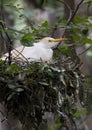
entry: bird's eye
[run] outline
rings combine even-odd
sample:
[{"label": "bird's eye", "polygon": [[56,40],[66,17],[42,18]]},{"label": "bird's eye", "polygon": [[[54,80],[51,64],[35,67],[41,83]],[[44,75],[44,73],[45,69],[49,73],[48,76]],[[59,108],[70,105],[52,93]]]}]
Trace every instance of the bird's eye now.
[{"label": "bird's eye", "polygon": [[49,42],[52,42],[50,39]]}]

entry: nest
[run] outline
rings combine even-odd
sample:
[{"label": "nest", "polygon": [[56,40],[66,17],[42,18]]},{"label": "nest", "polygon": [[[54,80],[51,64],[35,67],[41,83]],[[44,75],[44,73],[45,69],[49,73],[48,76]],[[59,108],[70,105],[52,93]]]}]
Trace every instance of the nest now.
[{"label": "nest", "polygon": [[10,65],[8,63],[1,60],[0,63],[0,103],[4,103],[4,104],[7,109],[7,113],[11,113],[18,118],[18,119],[22,124],[23,126],[31,128],[35,128],[36,126],[40,126],[41,122],[43,121],[43,117],[46,112],[51,112],[56,114],[57,110],[64,111],[69,114],[69,113],[73,114],[77,109],[77,105],[76,107],[77,102],[82,102],[83,96],[83,86],[84,80],[83,82],[84,77],[83,76],[79,70],[79,68],[74,66],[74,65],[70,59],[69,59],[64,62],[57,61],[49,64],[40,62],[32,62],[24,66],[23,63],[21,64],[14,62]]}]

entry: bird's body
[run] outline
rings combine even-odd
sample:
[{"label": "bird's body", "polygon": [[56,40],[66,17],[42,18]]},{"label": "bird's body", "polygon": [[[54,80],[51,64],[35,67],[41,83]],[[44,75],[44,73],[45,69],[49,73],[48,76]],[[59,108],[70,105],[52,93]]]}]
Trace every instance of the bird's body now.
[{"label": "bird's body", "polygon": [[[12,57],[13,60],[20,59],[24,61],[27,60],[30,62],[33,61],[50,61],[52,59],[53,53],[52,47],[53,47],[59,43],[59,41],[63,41],[66,39],[64,38],[60,39],[56,39],[48,37],[47,37],[45,38],[44,38],[40,41],[38,43],[34,43],[33,46],[29,47],[27,47],[23,46],[23,45],[15,49],[14,49],[11,51]],[[8,53],[6,53],[2,58],[3,60],[7,59],[5,58],[8,57]]]},{"label": "bird's body", "polygon": [[46,49],[41,46],[37,45],[36,46],[36,42],[35,45],[32,47],[27,47],[21,46],[17,48],[15,49],[17,50],[14,50],[10,53],[12,53],[12,57],[16,59],[16,58],[30,61],[42,61],[40,60],[45,61],[47,61],[51,59],[53,54],[53,53],[52,49]]}]

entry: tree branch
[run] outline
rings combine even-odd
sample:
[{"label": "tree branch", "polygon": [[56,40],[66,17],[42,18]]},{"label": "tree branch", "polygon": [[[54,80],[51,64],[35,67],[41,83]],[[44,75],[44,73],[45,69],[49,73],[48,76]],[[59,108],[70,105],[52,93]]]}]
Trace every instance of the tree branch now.
[{"label": "tree branch", "polygon": [[78,56],[82,55],[83,54],[88,51],[88,50],[92,48],[92,44],[91,46],[87,48],[83,51],[81,53],[80,52]]},{"label": "tree branch", "polygon": [[5,29],[6,28],[5,21],[3,11],[3,0],[1,0],[1,17],[4,22],[2,23],[1,21],[0,24],[5,33],[9,43],[8,50],[9,55],[8,60],[9,58],[9,64],[11,64],[11,55],[12,45],[12,41],[8,34],[7,30],[6,32]]},{"label": "tree branch", "polygon": [[[70,12],[69,19],[70,19],[72,15],[72,11],[70,7],[66,2],[62,0],[57,0],[62,3],[68,8]],[[54,27],[52,32],[51,36],[53,36],[56,30],[63,27],[60,27],[62,26],[58,27]]]},{"label": "tree branch", "polygon": [[[81,0],[78,4],[76,8],[71,16],[70,18],[69,16],[69,19],[67,21],[66,27],[62,36],[63,37],[64,37],[67,29],[67,25],[68,27],[73,20],[80,6],[83,2],[85,0]],[[55,50],[58,49],[58,48],[61,44],[63,42],[61,42],[56,46]]]},{"label": "tree branch", "polygon": [[68,8],[70,13],[69,18],[69,20],[72,16],[72,12],[71,8],[65,1],[59,0],[61,2]]},{"label": "tree branch", "polygon": [[67,27],[73,20],[73,19],[75,16],[80,6],[83,2],[85,0],[81,0],[78,4],[77,6],[70,19],[68,19],[67,23]]},{"label": "tree branch", "polygon": [[13,32],[16,32],[22,34],[27,34],[25,32],[17,30],[13,28],[9,27],[7,27],[7,29]]}]

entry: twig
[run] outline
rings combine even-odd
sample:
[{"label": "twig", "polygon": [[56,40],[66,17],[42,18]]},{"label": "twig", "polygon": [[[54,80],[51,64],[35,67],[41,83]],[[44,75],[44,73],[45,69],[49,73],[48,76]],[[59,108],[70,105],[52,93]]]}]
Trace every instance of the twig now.
[{"label": "twig", "polygon": [[92,45],[80,53],[79,53],[78,57],[79,56],[83,54],[87,51],[92,48]]},{"label": "twig", "polygon": [[70,19],[72,16],[72,12],[71,8],[65,1],[59,0],[61,2],[69,9],[70,14],[68,19]]},{"label": "twig", "polygon": [[22,54],[22,51],[23,51],[25,47],[23,47],[23,48],[20,53],[20,51],[18,51],[15,47],[14,50],[18,53],[14,59],[18,58],[16,57],[20,55],[28,62],[26,63],[29,63],[28,59]]},{"label": "twig", "polygon": [[[72,14],[71,8],[70,7],[66,2],[62,0],[58,0],[58,1],[63,3],[69,10],[70,11],[69,20],[71,18]],[[58,28],[63,28],[61,27],[54,27],[52,34],[52,36],[53,36],[55,32]]]},{"label": "twig", "polygon": [[74,120],[69,116],[65,113],[58,110],[56,111],[66,120],[68,128],[70,129],[73,128],[72,123],[74,125],[75,129],[76,130],[77,130],[77,128]]},{"label": "twig", "polygon": [[[9,44],[8,51],[9,55],[8,60],[9,58],[9,64],[11,64],[11,52],[12,48],[11,44],[12,46],[12,41],[9,36],[7,31],[5,32],[7,39],[8,37]],[[5,21],[3,11],[3,0],[1,0],[1,16],[3,20],[4,21]],[[0,23],[3,30],[5,30],[6,26],[5,23],[1,23],[3,22]]]},{"label": "twig", "polygon": [[[81,0],[78,4],[76,8],[71,16],[71,18],[70,16],[66,24],[66,27],[62,36],[63,38],[65,34],[67,29],[67,25],[68,27],[73,20],[80,6],[83,2],[85,0]],[[55,50],[58,49],[58,48],[61,44],[63,42],[58,43],[58,44],[55,49]]]},{"label": "twig", "polygon": [[[16,53],[13,52],[16,56],[14,57],[12,57],[11,61],[12,63],[12,59],[16,61],[17,61],[18,57],[20,54],[22,57],[19,57],[19,61],[20,59],[22,62],[23,59],[21,58],[24,58],[27,64],[29,63],[28,59],[22,54],[22,50],[23,51],[25,47],[22,47],[24,48],[20,51],[19,51],[15,48],[12,47],[12,48],[15,52]],[[5,55],[6,57],[5,62],[7,59],[7,53]],[[11,52],[11,56],[12,56],[12,50]],[[16,54],[17,51],[18,54]]]},{"label": "twig", "polygon": [[15,32],[22,34],[26,34],[26,33],[15,29],[10,27],[5,27],[9,30]]},{"label": "twig", "polygon": [[80,6],[83,2],[85,0],[81,0],[78,4],[77,6],[70,19],[68,19],[67,23],[67,27],[73,20],[73,19],[75,16]]},{"label": "twig", "polygon": [[6,119],[7,121],[7,119],[2,111],[0,109],[0,112],[3,117],[3,120],[2,118],[1,123],[5,121]]}]

